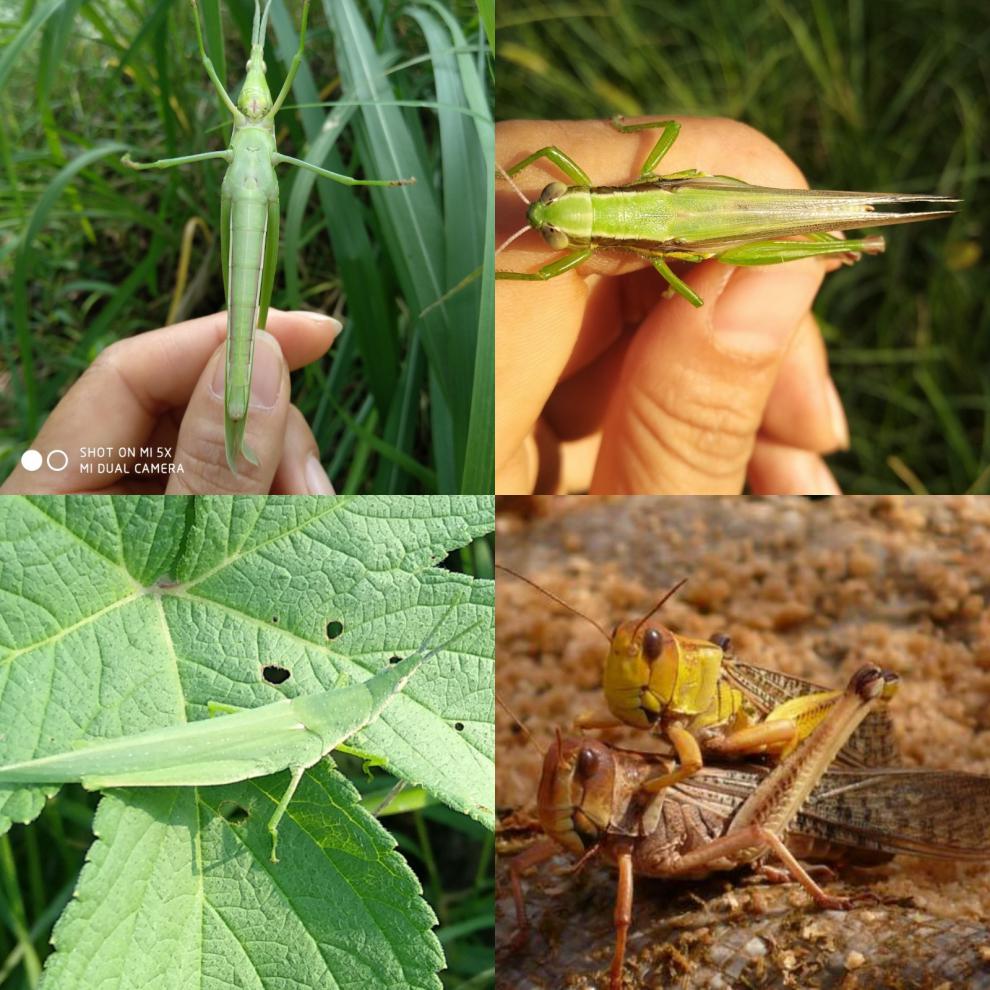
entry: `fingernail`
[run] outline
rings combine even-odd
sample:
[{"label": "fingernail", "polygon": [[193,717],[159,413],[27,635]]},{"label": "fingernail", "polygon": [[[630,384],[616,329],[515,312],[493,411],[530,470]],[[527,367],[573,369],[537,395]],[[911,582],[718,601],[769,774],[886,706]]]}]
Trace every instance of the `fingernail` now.
[{"label": "fingernail", "polygon": [[824,461],[819,461],[817,467],[814,472],[813,483],[808,490],[802,493],[806,495],[840,495],[841,491],[834,477],[827,466]]},{"label": "fingernail", "polygon": [[848,425],[842,404],[833,380],[829,377],[826,381],[825,392],[831,426],[839,449],[848,449],[850,444]]},{"label": "fingernail", "polygon": [[714,337],[719,346],[741,357],[750,359],[770,356],[782,351],[796,327],[798,319],[813,297],[813,292],[806,292],[800,281],[776,279],[764,272],[746,269],[735,269],[715,303],[712,316]]},{"label": "fingernail", "polygon": [[257,408],[273,408],[279,396],[282,380],[284,359],[277,341],[265,331],[257,330],[255,336],[254,356],[251,385],[251,405]]},{"label": "fingernail", "polygon": [[310,311],[293,311],[288,315],[304,318],[322,327],[329,323],[334,325],[333,333],[334,339],[340,333],[343,328],[343,324],[337,319],[326,314]]},{"label": "fingernail", "polygon": [[222,400],[224,396],[225,368],[225,352],[221,348],[219,352],[215,357],[215,369],[211,384],[211,391]]},{"label": "fingernail", "polygon": [[336,494],[331,482],[322,465],[315,455],[310,455],[305,466],[305,477],[309,493],[313,495],[332,495]]}]

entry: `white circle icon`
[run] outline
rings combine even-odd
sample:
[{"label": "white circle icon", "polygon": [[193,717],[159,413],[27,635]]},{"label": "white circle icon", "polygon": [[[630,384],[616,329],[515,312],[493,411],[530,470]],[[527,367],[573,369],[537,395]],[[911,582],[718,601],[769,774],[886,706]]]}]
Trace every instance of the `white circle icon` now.
[{"label": "white circle icon", "polygon": [[46,463],[50,470],[57,472],[63,471],[67,466],[69,460],[66,451],[59,449],[54,449],[47,454]]},{"label": "white circle icon", "polygon": [[26,471],[31,472],[37,471],[41,467],[43,460],[42,454],[38,451],[34,449],[28,449],[22,455],[20,461],[21,465]]}]

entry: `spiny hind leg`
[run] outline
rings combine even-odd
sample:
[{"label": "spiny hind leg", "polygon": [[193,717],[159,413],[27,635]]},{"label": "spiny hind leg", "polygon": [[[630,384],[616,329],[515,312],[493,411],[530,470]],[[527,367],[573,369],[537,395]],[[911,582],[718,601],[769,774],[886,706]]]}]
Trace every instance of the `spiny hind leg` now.
[{"label": "spiny hind leg", "polygon": [[812,257],[835,255],[846,256],[855,261],[862,254],[881,254],[884,249],[884,237],[878,236],[848,240],[827,235],[827,239],[813,234],[814,240],[778,240],[756,241],[728,249],[716,254],[718,260],[727,264],[746,266],[777,264]]}]

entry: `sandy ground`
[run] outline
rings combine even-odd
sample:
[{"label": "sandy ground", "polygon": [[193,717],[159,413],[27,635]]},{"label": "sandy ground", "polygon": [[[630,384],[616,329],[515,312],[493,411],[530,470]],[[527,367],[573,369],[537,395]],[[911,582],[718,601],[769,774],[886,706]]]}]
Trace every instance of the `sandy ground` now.
[{"label": "sandy ground", "polygon": [[[862,663],[872,662],[897,671],[903,680],[892,709],[905,764],[990,773],[990,497],[786,499],[643,498],[537,498],[499,501],[497,560],[543,586],[606,628],[649,610],[663,591],[685,576],[687,585],[664,607],[659,619],[676,632],[706,638],[717,632],[730,633],[738,658],[839,688]],[[725,877],[679,890],[655,880],[639,884],[632,928],[647,939],[631,939],[628,986],[990,987],[990,868],[899,857],[891,865],[841,880],[864,885],[899,904],[845,915],[817,912],[790,887],[732,886]],[[542,744],[581,711],[605,710],[599,686],[605,645],[600,631],[513,578],[500,573],[497,582],[497,691]],[[576,877],[545,869],[526,885],[537,934],[525,950],[499,956],[499,986],[596,987],[611,950],[610,915],[615,876],[595,865]],[[500,709],[497,716],[497,804],[512,825],[502,839],[524,839],[532,817],[541,756]],[[681,943],[688,933],[710,963],[712,932],[725,951],[738,928],[746,939],[729,954],[737,968],[703,968]],[[503,897],[497,937],[503,949],[512,930],[511,906]],[[765,947],[740,969],[754,940]],[[636,743],[636,733],[612,739]]]}]

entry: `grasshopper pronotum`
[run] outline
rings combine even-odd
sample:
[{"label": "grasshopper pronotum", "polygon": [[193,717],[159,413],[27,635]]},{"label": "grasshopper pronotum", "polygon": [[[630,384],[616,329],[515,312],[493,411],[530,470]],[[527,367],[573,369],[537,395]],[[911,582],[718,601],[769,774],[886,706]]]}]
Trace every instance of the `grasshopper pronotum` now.
[{"label": "grasshopper pronotum", "polygon": [[[889,768],[832,771],[828,767],[878,700],[893,693],[897,678],[871,665],[859,669],[827,717],[771,772],[752,767],[708,767],[694,778],[651,795],[641,785],[669,764],[659,755],[618,749],[591,738],[557,738],[545,755],[538,797],[538,814],[546,837],[515,858],[510,867],[518,924],[515,946],[520,948],[527,932],[521,875],[555,854],[561,846],[584,860],[599,853],[616,866],[619,875],[615,914],[616,940],[610,973],[610,990],[621,988],[626,940],[631,921],[634,875],[665,878],[693,877],[750,864],[772,879],[790,878],[799,882],[822,908],[848,909],[853,901],[826,893],[795,857],[825,861],[855,860],[858,865],[877,864],[896,852],[953,860],[990,860],[990,777],[953,772]],[[783,864],[783,872],[763,862],[771,854]]]}]

